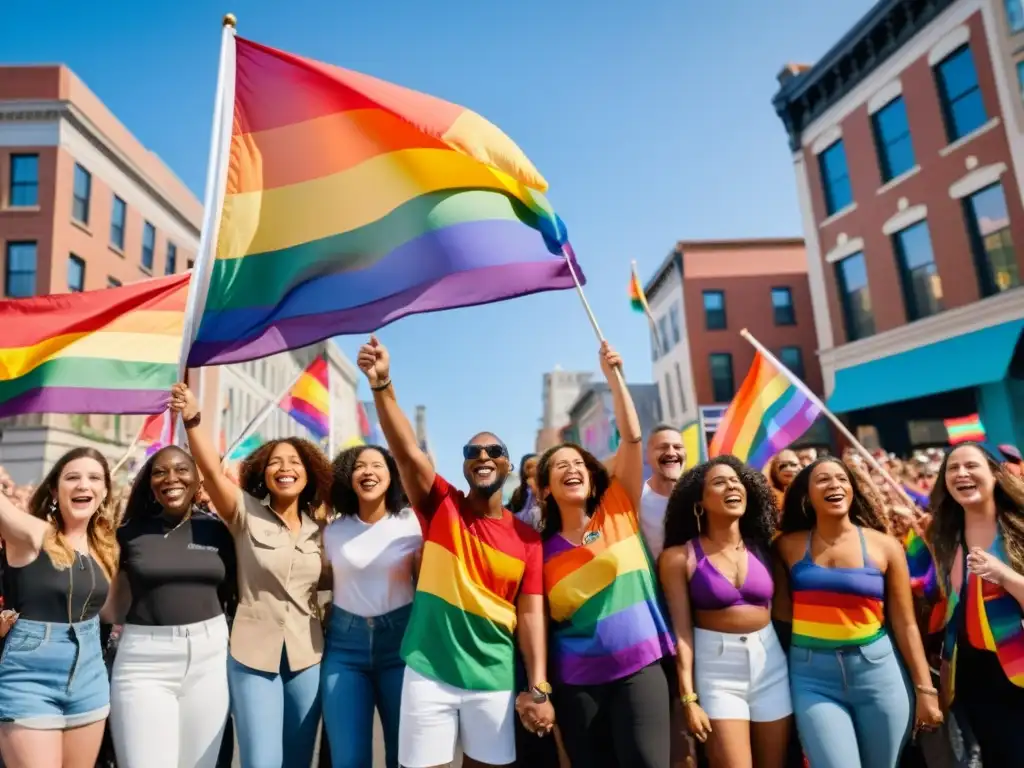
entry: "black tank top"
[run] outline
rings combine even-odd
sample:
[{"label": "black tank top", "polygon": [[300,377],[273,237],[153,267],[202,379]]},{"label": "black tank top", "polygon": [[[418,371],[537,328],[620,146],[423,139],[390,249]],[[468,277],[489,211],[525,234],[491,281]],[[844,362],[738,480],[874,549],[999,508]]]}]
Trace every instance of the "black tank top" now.
[{"label": "black tank top", "polygon": [[103,606],[109,591],[109,584],[98,562],[90,555],[75,554],[74,564],[69,568],[58,571],[45,551],[41,551],[38,557],[28,565],[19,568],[11,566],[5,559],[2,571],[2,589],[5,600],[5,608],[13,610],[26,620],[64,624],[80,622],[94,618]]}]

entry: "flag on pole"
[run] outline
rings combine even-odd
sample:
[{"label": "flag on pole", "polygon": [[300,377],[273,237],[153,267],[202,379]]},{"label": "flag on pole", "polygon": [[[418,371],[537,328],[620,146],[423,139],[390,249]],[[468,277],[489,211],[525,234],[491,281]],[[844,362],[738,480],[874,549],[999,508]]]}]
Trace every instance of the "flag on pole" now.
[{"label": "flag on pole", "polygon": [[157,414],[167,408],[169,390],[177,378],[177,362],[182,333],[189,277],[186,273],[101,290],[0,301],[0,417],[31,413]]},{"label": "flag on pole", "polygon": [[763,467],[774,454],[795,442],[810,428],[821,413],[819,406],[810,399],[785,367],[777,367],[758,351],[743,383],[723,416],[709,448],[710,456],[730,454],[754,467]]},{"label": "flag on pole", "polygon": [[198,328],[187,361],[193,366],[238,362],[305,346],[335,335],[371,332],[406,315],[494,302],[542,291],[574,288],[566,229],[542,193],[548,184],[519,148],[493,124],[464,107],[381,80],[231,36],[224,99],[223,120],[231,123],[230,147],[215,146],[215,156],[228,158],[223,206],[212,228],[217,234],[216,248],[200,255],[196,284]]},{"label": "flag on pole", "polygon": [[146,419],[140,431],[138,442],[146,446],[145,456],[150,456],[163,448],[173,443],[174,431],[174,413],[168,409],[159,414],[153,414]]},{"label": "flag on pole", "polygon": [[631,306],[633,310],[645,314],[649,324],[655,347],[660,355],[663,349],[656,321],[650,308],[637,269],[635,259],[631,264],[631,275],[629,289]]},{"label": "flag on pole", "polygon": [[322,440],[329,436],[331,418],[329,388],[329,374],[327,362],[324,356],[320,355],[311,362],[281,402],[281,408],[293,418]]},{"label": "flag on pole", "polygon": [[972,442],[983,443],[986,439],[986,432],[978,414],[976,413],[971,415],[959,418],[947,419],[943,421],[948,437],[948,441],[952,446],[965,442]]},{"label": "flag on pole", "polygon": [[260,434],[256,433],[252,433],[239,443],[233,447],[230,453],[224,460],[230,462],[239,461],[247,457],[263,444],[264,440]]},{"label": "flag on pole", "polygon": [[704,427],[702,419],[697,419],[685,425],[681,430],[686,456],[685,469],[689,470],[708,459],[708,451]]}]

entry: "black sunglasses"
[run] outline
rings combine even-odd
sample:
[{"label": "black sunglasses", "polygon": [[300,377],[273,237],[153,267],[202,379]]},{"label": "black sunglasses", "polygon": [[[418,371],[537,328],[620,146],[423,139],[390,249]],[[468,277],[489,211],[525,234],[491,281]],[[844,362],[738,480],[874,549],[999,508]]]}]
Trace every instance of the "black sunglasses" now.
[{"label": "black sunglasses", "polygon": [[468,444],[463,447],[463,456],[466,461],[478,458],[481,452],[485,452],[488,457],[492,459],[496,459],[508,456],[504,446],[496,444],[483,445],[473,444]]}]

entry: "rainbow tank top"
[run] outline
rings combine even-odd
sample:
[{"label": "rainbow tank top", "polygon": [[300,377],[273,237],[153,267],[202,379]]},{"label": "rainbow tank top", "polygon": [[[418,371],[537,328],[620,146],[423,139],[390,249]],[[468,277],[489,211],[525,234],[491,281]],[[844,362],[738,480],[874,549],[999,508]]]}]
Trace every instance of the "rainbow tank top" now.
[{"label": "rainbow tank top", "polygon": [[811,532],[808,533],[807,547],[803,558],[792,566],[790,574],[792,593],[793,615],[791,644],[796,647],[818,650],[833,650],[858,647],[870,644],[885,635],[884,616],[885,579],[883,574],[868,558],[865,538],[862,530],[858,527],[864,566],[860,568],[829,568],[816,565],[811,558]]}]

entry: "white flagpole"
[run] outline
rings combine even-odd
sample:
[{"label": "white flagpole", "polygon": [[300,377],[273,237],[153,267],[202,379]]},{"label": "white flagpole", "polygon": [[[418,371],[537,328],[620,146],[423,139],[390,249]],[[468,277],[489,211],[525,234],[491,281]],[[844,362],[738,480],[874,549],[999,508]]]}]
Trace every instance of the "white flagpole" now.
[{"label": "white flagpole", "polygon": [[901,497],[908,505],[910,509],[914,509],[916,505],[903,488],[877,461],[874,457],[847,428],[803,382],[797,377],[751,334],[744,328],[739,332],[749,343],[790,380],[791,383],[805,395],[851,444],[863,457],[872,469],[879,473]]},{"label": "white flagpole", "polygon": [[264,407],[243,429],[239,435],[224,452],[222,463],[226,463],[229,455],[234,450],[269,418],[280,405],[281,400],[288,394],[305,372],[307,368],[303,367],[281,392],[274,399],[267,402]]},{"label": "white flagpole", "polygon": [[[600,344],[603,345],[606,340],[600,328],[596,318],[586,297],[581,283],[572,262],[571,251],[570,246],[566,245],[562,247],[562,254],[567,265],[579,298],[587,315],[593,330]],[[624,376],[621,368],[616,368],[615,373],[621,383],[625,386]]]},{"label": "white flagpole", "polygon": [[[204,307],[216,247],[221,211],[225,195],[233,118],[236,54],[235,36],[236,18],[230,13],[223,18],[221,43],[204,201],[204,213],[199,248],[191,276],[184,320],[181,351],[179,356],[178,381],[184,381],[190,349],[197,332],[197,321]],[[184,427],[179,422],[175,443],[185,445]]]}]

